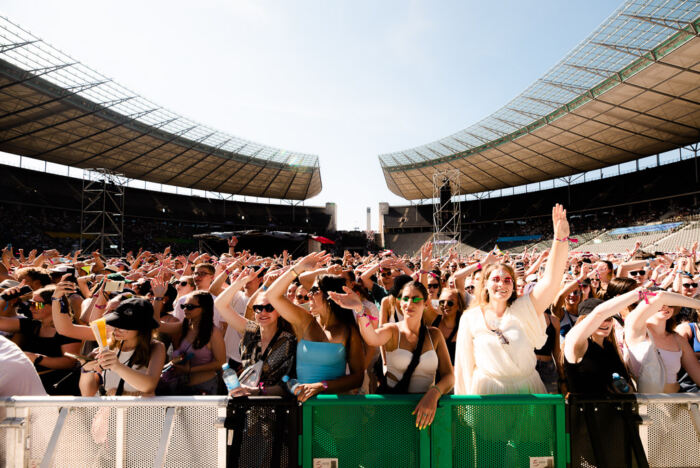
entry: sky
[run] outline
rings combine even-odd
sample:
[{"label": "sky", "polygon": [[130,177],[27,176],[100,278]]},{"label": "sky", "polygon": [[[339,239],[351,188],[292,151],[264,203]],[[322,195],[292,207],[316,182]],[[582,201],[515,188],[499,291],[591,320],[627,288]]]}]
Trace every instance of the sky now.
[{"label": "sky", "polygon": [[408,204],[388,190],[377,156],[428,143],[470,126],[505,105],[551,68],[599,25],[621,4],[617,0],[457,1],[296,0],[104,1],[64,0],[60,1],[2,0],[0,13],[55,47],[151,101],[198,122],[239,137],[283,149],[319,155],[323,192],[304,203],[313,206],[336,202],[338,230],[366,229],[366,207],[372,208],[372,229],[377,230],[378,203]]}]

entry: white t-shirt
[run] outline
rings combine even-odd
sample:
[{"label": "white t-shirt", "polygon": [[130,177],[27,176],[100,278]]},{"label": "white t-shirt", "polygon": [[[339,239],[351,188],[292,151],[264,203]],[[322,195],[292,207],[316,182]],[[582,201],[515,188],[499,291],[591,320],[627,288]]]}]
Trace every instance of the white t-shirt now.
[{"label": "white t-shirt", "polygon": [[13,396],[48,396],[39,377],[31,361],[17,345],[5,337],[0,335],[0,397]]}]

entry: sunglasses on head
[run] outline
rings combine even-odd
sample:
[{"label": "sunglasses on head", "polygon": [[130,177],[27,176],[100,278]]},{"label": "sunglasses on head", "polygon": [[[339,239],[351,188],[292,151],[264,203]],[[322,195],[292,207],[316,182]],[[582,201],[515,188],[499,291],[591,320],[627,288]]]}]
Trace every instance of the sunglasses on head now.
[{"label": "sunglasses on head", "polygon": [[429,283],[428,286],[429,289],[439,289],[439,283]]},{"label": "sunglasses on head", "polygon": [[194,304],[183,304],[182,307],[184,310],[188,310],[191,311],[201,306]]},{"label": "sunglasses on head", "polygon": [[632,276],[640,276],[645,274],[645,270],[634,270],[629,272],[629,274]]},{"label": "sunglasses on head", "polygon": [[697,282],[690,282],[688,283],[684,283],[682,284],[684,288],[690,288],[688,289],[695,288],[699,285],[698,284]]},{"label": "sunglasses on head", "polygon": [[402,297],[399,299],[403,302],[406,302],[419,303],[424,300],[424,298],[419,296],[412,297],[406,296]]},{"label": "sunglasses on head", "polygon": [[253,305],[252,308],[255,314],[256,313],[262,313],[263,311],[267,312],[271,312],[275,310],[273,305],[271,304],[267,304],[263,305],[257,304],[259,305]]},{"label": "sunglasses on head", "polygon": [[454,301],[450,300],[439,300],[438,302],[440,306],[445,305],[445,304],[449,307],[451,307],[455,305]]}]

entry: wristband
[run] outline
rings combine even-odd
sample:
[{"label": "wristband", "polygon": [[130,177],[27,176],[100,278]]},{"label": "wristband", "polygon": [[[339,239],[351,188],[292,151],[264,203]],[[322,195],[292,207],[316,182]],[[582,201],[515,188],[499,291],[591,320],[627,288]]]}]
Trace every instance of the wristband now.
[{"label": "wristband", "polygon": [[35,359],[33,364],[35,368],[39,365],[44,358],[44,356],[42,355],[38,355]]},{"label": "wristband", "polygon": [[265,388],[263,381],[259,382],[258,387],[261,395],[266,395],[267,393],[266,389]]},{"label": "wristband", "polygon": [[52,297],[51,300],[52,302],[56,301],[60,301],[61,299],[61,297]]},{"label": "wristband", "polygon": [[263,291],[267,291],[269,288],[268,286],[264,285],[263,284],[262,289]]},{"label": "wristband", "polygon": [[479,261],[477,264],[477,271],[482,270],[483,268],[482,264]]},{"label": "wristband", "polygon": [[437,385],[434,384],[429,387],[429,389],[435,388],[433,389],[435,389],[439,392],[440,396],[443,396],[443,393]]},{"label": "wristband", "polygon": [[577,243],[578,241],[578,239],[577,238],[565,237],[561,239],[555,238],[555,241],[562,242],[564,242],[569,241],[573,243]]},{"label": "wristband", "polygon": [[290,270],[294,275],[295,278],[298,278],[299,275],[300,274],[296,272],[295,268],[291,268]]},{"label": "wristband", "polygon": [[95,305],[95,308],[100,309],[105,309],[106,307],[106,305]]},{"label": "wristband", "polygon": [[154,301],[161,301],[165,298],[163,297],[154,297]]}]

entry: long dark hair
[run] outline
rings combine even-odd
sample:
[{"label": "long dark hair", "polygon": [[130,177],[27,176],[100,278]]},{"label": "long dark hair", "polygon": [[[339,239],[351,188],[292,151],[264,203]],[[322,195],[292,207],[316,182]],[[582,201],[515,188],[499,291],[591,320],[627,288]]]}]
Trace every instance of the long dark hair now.
[{"label": "long dark hair", "polygon": [[333,301],[328,299],[328,292],[332,292],[344,293],[343,286],[347,285],[343,276],[325,274],[319,276],[317,280],[318,287],[322,293],[323,301],[337,320],[345,325],[348,333],[347,341],[349,342],[353,329],[359,331],[353,312],[340,306]]},{"label": "long dark hair", "polygon": [[[199,349],[206,345],[210,341],[213,329],[214,301],[212,295],[207,291],[199,290],[192,293],[191,296],[197,299],[197,303],[201,307],[202,311],[196,336],[192,344],[195,349]],[[189,326],[189,319],[185,318],[182,325],[182,335],[185,335]]]}]

